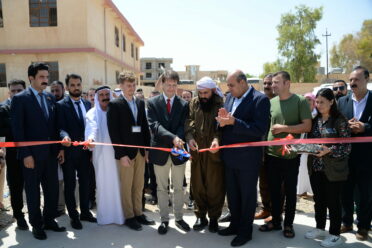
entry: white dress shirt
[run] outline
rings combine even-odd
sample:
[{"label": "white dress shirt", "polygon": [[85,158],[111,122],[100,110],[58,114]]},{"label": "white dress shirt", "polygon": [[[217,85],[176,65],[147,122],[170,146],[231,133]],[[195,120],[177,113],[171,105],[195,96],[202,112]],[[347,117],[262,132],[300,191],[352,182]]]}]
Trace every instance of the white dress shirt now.
[{"label": "white dress shirt", "polygon": [[352,94],[353,106],[353,108],[354,118],[358,120],[359,121],[361,117],[366,106],[367,101],[369,93],[367,90],[367,93],[364,98],[359,101],[357,101],[354,94]]},{"label": "white dress shirt", "polygon": [[243,100],[247,95],[251,89],[252,87],[251,85],[248,90],[239,98],[234,97],[233,102],[232,108],[231,110],[231,114],[233,115],[237,108]]},{"label": "white dress shirt", "polygon": [[[175,96],[175,95],[172,97],[168,99],[170,99],[170,103],[171,107],[172,108]],[[167,104],[167,100],[168,98],[163,92],[163,96],[165,100],[166,105]]]}]

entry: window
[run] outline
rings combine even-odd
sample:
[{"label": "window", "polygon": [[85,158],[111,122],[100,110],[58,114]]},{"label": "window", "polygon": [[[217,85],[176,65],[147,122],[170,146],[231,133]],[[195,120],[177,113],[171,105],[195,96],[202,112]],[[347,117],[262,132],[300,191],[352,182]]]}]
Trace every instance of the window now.
[{"label": "window", "polygon": [[152,73],[146,73],[146,78],[152,78]]},{"label": "window", "polygon": [[126,50],[126,40],[125,35],[122,35],[122,48],[125,53]]},{"label": "window", "polygon": [[116,71],[115,74],[116,83],[119,84],[119,76],[120,72],[118,71]]},{"label": "window", "polygon": [[117,27],[115,27],[115,44],[118,48],[119,46],[119,31]]},{"label": "window", "polygon": [[158,66],[158,68],[165,68],[165,63],[159,63]]},{"label": "window", "polygon": [[134,46],[132,42],[131,45],[131,57],[134,58]]},{"label": "window", "polygon": [[0,0],[0,27],[3,27],[3,20],[2,5],[2,0]]},{"label": "window", "polygon": [[145,68],[147,69],[151,69],[152,67],[152,66],[151,62],[146,62]]},{"label": "window", "polygon": [[143,80],[143,75],[140,75],[140,80]]},{"label": "window", "polygon": [[138,62],[138,48],[137,46],[135,50],[136,54],[136,59]]},{"label": "window", "polygon": [[1,64],[0,62],[0,87],[7,87],[6,72],[5,64]]},{"label": "window", "polygon": [[57,0],[29,0],[30,27],[38,27],[57,26]]}]

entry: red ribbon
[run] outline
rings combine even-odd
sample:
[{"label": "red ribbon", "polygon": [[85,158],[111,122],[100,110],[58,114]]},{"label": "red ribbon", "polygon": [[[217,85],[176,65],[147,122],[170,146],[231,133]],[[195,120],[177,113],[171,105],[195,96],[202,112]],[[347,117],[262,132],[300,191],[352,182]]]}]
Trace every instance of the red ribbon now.
[{"label": "red ribbon", "polygon": [[[333,138],[323,138],[301,139],[295,139],[288,137],[269,141],[265,141],[249,142],[232,144],[228,145],[220,146],[216,148],[207,148],[198,150],[198,152],[203,152],[222,149],[244,147],[276,146],[284,146],[292,144],[317,144],[352,143],[372,143],[372,136],[364,137]],[[92,142],[90,143],[86,141],[81,142],[75,141],[71,143],[74,146],[83,146],[87,147],[89,144],[96,145],[112,146],[133,148],[137,148],[157,150],[168,152],[171,152],[171,148],[141,146],[121,144],[116,144],[96,142]],[[35,146],[39,145],[62,144],[67,142],[61,141],[29,141],[27,142],[0,142],[0,147],[16,147]],[[286,148],[282,148],[282,152],[286,152]]]},{"label": "red ribbon", "polygon": [[[282,155],[283,157],[285,154],[289,154],[290,152],[290,150],[287,144],[283,144],[281,149]],[[274,141],[279,140],[290,140],[294,139],[293,135],[289,134],[284,138],[274,138]]]}]

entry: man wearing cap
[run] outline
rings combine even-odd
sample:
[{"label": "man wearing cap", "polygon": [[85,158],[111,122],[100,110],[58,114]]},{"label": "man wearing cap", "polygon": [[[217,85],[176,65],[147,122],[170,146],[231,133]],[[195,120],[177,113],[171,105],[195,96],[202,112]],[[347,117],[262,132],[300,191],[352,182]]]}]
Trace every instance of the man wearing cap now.
[{"label": "man wearing cap", "polygon": [[220,134],[217,123],[215,119],[219,110],[223,105],[223,95],[212,79],[208,77],[204,77],[197,82],[197,88],[198,96],[191,100],[189,106],[189,114],[185,126],[185,137],[191,151],[192,158],[191,167],[191,183],[193,195],[195,202],[195,214],[197,219],[192,229],[197,231],[202,230],[208,223],[206,216],[208,213],[209,219],[209,232],[218,232],[218,223],[217,221],[221,214],[225,198],[224,175],[224,169],[219,152],[215,150],[210,152],[198,153],[198,149],[218,147],[220,140]]}]

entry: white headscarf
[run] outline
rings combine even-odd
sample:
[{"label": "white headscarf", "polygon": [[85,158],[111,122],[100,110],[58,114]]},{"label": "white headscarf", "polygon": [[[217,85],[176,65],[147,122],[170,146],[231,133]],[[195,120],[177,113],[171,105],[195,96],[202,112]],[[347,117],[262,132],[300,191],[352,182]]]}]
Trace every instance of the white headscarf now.
[{"label": "white headscarf", "polygon": [[197,83],[197,90],[204,89],[216,89],[216,94],[220,96],[220,97],[224,97],[224,96],[221,90],[213,80],[209,77],[202,77]]}]

